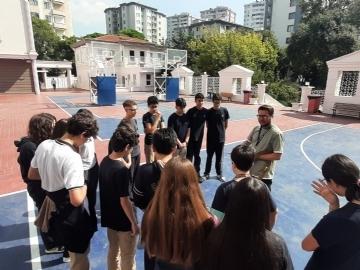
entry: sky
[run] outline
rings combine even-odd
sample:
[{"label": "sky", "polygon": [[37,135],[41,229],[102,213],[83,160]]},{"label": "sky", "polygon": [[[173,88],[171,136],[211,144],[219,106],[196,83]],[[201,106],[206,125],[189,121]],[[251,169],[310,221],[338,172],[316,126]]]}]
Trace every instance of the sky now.
[{"label": "sky", "polygon": [[[104,10],[109,7],[117,7],[120,3],[131,2],[131,0],[127,1],[111,0],[71,0],[71,4],[74,34],[77,36],[81,36],[90,33],[97,32],[104,33],[106,32],[105,23],[105,17]],[[236,12],[236,23],[243,24],[243,6],[247,3],[253,2],[256,0],[182,0],[178,1],[174,0],[137,0],[136,2],[158,9],[158,11],[168,16],[170,16],[184,12],[188,12],[193,16],[199,18],[200,16],[200,11],[218,6],[226,6]]]}]

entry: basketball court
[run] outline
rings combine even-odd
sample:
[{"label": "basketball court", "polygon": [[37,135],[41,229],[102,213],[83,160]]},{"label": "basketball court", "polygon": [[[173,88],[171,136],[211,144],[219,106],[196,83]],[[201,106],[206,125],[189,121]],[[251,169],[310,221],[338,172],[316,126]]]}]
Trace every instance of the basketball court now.
[{"label": "basketball court", "polygon": [[[141,136],[141,148],[143,144],[143,130],[141,117],[147,110],[146,98],[150,93],[118,93],[117,105],[102,107],[90,104],[89,92],[81,91],[44,92],[40,97],[32,94],[0,94],[0,253],[1,269],[7,270],[48,269],[68,269],[67,264],[63,263],[61,255],[45,255],[43,245],[33,222],[35,215],[33,202],[27,194],[19,172],[19,167],[16,160],[17,154],[13,141],[26,134],[27,123],[32,115],[41,112],[47,112],[55,115],[57,119],[66,118],[81,108],[86,108],[92,111],[96,117],[100,128],[99,137],[96,144],[99,161],[105,156],[109,138],[124,114],[121,104],[126,99],[131,98],[137,101],[138,105],[137,119]],[[285,144],[284,154],[278,163],[272,189],[272,194],[278,206],[278,218],[274,230],[284,238],[290,250],[295,269],[303,269],[311,254],[301,250],[301,241],[327,211],[327,203],[313,193],[310,185],[311,181],[321,177],[321,164],[327,156],[337,153],[346,154],[360,166],[360,120],[352,118],[333,117],[319,114],[309,114],[291,111],[287,108],[277,108],[273,122],[284,132]],[[223,168],[224,175],[228,181],[232,178],[230,155],[232,148],[245,139],[251,130],[257,123],[256,115],[258,106],[223,102],[222,106],[227,107],[230,115],[229,127],[227,131]],[[106,270],[107,242],[106,230],[99,226],[99,230],[92,239],[90,257],[91,269]],[[215,192],[220,182],[214,179],[210,179],[201,184],[207,205],[210,206]],[[174,110],[174,102],[161,102],[159,108],[166,120]],[[137,269],[143,270],[143,250],[138,249],[136,255]],[[194,105],[194,97],[186,97],[188,109]],[[201,154],[203,171],[206,159],[206,151],[202,150]],[[211,102],[205,101],[205,107],[211,107]],[[215,176],[214,165],[211,175]]]}]

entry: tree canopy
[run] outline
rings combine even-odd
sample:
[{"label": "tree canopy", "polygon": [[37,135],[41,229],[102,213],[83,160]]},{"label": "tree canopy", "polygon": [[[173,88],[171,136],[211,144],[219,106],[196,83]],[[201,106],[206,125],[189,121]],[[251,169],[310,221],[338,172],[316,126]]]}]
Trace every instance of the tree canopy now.
[{"label": "tree canopy", "polygon": [[120,31],[119,29],[118,34],[125,35],[127,36],[136,38],[144,40],[145,38],[144,34],[133,29],[129,28],[121,30]]},{"label": "tree canopy", "polygon": [[194,39],[189,42],[189,48],[193,51],[194,55],[193,64],[190,68],[199,73],[206,72],[212,76],[218,76],[217,72],[231,65],[236,64],[246,67],[254,71],[253,82],[256,83],[262,80],[273,81],[275,77],[275,69],[277,65],[277,58],[278,48],[273,44],[273,40],[269,39],[263,39],[262,35],[254,33],[244,33],[233,31],[229,31],[224,33],[207,32],[202,39]]}]

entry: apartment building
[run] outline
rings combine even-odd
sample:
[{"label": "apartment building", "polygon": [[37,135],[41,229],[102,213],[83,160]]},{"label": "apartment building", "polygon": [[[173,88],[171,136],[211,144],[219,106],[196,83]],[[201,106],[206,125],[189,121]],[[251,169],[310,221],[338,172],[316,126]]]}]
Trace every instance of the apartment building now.
[{"label": "apartment building", "polygon": [[35,49],[29,5],[28,1],[24,0],[2,0],[2,4],[7,8],[0,9],[0,93],[11,92],[34,92],[39,93],[39,84],[36,69],[36,62],[37,54]]},{"label": "apartment building", "polygon": [[271,30],[275,35],[280,46],[281,47],[285,47],[289,43],[291,35],[296,31],[300,23],[302,17],[302,13],[301,9],[299,5],[300,0],[272,0],[272,13],[271,26]]},{"label": "apartment building", "polygon": [[31,15],[47,21],[51,24],[55,31],[59,36],[66,36],[68,37],[73,36],[73,31],[71,11],[70,4],[70,0],[29,0],[30,5]]},{"label": "apartment building", "polygon": [[184,29],[185,30],[196,38],[202,38],[204,34],[208,31],[211,31],[219,33],[223,33],[227,31],[252,31],[252,29],[238,24],[228,22],[221,20],[211,20],[209,21],[204,21],[196,23],[195,23]]},{"label": "apartment building", "polygon": [[270,29],[271,25],[272,4],[272,0],[257,0],[257,1],[247,4],[244,5],[244,26],[252,28],[256,31],[261,31],[266,29]]},{"label": "apartment building", "polygon": [[200,11],[201,19],[204,20],[221,20],[226,21],[231,23],[235,23],[236,21],[236,13],[229,8],[227,8],[229,7],[219,6],[215,8],[211,8],[207,10]]},{"label": "apartment building", "polygon": [[167,18],[167,44],[171,46],[171,41],[173,37],[179,33],[183,28],[187,27],[196,22],[200,20],[198,19],[185,12],[178,15],[176,14]]},{"label": "apartment building", "polygon": [[118,8],[108,8],[104,10],[106,23],[106,30],[107,34],[116,34],[119,30],[128,29],[128,28],[133,29],[144,34],[146,40],[153,43],[158,44],[164,44],[166,40],[167,32],[167,24],[166,15],[157,11],[157,9],[134,2],[120,4]]},{"label": "apartment building", "polygon": [[156,77],[161,77],[166,70],[173,68],[180,63],[183,65],[187,65],[187,56],[186,51],[169,49],[144,40],[120,35],[105,35],[97,38],[83,40],[71,45],[75,53],[75,62],[77,70],[77,86],[80,88],[90,90],[90,78],[97,76],[116,76],[117,80],[117,89],[129,91],[153,91],[156,86]]}]

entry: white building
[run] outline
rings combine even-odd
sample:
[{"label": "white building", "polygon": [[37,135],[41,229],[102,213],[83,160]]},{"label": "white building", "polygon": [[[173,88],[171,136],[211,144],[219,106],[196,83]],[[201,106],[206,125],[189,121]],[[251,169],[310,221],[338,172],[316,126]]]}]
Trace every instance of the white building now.
[{"label": "white building", "polygon": [[197,20],[199,20],[192,16],[188,13],[182,13],[178,15],[176,14],[167,18],[167,44],[171,44],[171,41],[173,37],[181,31],[184,27],[188,27],[189,26]]},{"label": "white building", "polygon": [[29,0],[31,13],[32,16],[35,16],[43,20],[47,20],[53,27],[56,33],[60,36],[66,36],[68,37],[73,36],[73,32],[72,19],[70,5],[70,0]]},{"label": "white building", "polygon": [[9,92],[34,92],[39,93],[39,84],[36,69],[36,62],[37,54],[35,50],[32,27],[29,3],[25,0],[2,0],[2,4],[4,8],[0,9],[0,93]]},{"label": "white building", "polygon": [[270,29],[271,23],[271,14],[272,10],[271,5],[272,1],[266,0],[257,0],[257,1],[244,5],[244,26],[252,28],[256,31],[262,31],[260,30]]},{"label": "white building", "polygon": [[164,44],[166,40],[167,30],[167,26],[166,15],[157,11],[157,9],[134,2],[120,4],[120,6],[116,8],[109,8],[105,9],[106,29],[107,34],[117,34],[118,30],[129,29],[133,29],[144,34],[145,38],[150,42],[158,44]]},{"label": "white building", "polygon": [[201,16],[201,19],[206,20],[221,20],[226,21],[231,23],[235,23],[236,21],[236,13],[229,8],[227,7],[221,6],[219,6],[215,8],[211,8],[207,10],[205,10],[200,12]]},{"label": "white building", "polygon": [[161,46],[142,40],[119,35],[106,35],[93,39],[85,39],[71,46],[75,52],[75,60],[77,71],[77,87],[84,89],[91,90],[91,78],[104,75],[117,77],[117,91],[153,91],[157,86],[157,77],[163,77],[163,74],[179,65],[186,65],[187,56],[186,51],[167,49]]},{"label": "white building", "polygon": [[297,29],[301,19],[302,13],[299,4],[300,0],[272,0],[272,9],[271,26],[271,30],[275,35],[280,46],[281,47],[285,47],[289,42],[291,36]]}]

